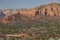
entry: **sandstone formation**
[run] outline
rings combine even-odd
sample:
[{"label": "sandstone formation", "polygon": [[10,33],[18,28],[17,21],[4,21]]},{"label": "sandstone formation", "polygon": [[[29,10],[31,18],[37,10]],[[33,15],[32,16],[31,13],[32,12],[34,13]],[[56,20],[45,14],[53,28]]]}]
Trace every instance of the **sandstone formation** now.
[{"label": "sandstone formation", "polygon": [[11,21],[22,20],[26,20],[24,19],[28,20],[32,19],[30,20],[38,20],[39,19],[40,20],[42,16],[53,16],[51,17],[56,16],[60,16],[60,4],[54,3],[52,3],[47,5],[37,7],[32,9],[22,9],[24,10],[19,9],[7,10],[3,11],[3,13],[8,14],[3,18],[3,22],[6,22],[4,23]]}]

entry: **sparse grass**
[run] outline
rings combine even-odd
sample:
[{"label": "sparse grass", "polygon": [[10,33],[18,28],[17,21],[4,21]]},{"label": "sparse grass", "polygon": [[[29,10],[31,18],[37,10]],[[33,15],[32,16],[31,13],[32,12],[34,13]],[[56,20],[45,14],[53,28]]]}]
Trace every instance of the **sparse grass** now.
[{"label": "sparse grass", "polygon": [[13,38],[17,39],[26,40],[48,40],[50,38],[55,38],[53,39],[60,38],[60,23],[57,19],[57,22],[56,20],[52,21],[54,20],[48,21],[46,18],[47,22],[40,21],[30,22],[21,23],[21,22],[17,24],[7,25],[3,25],[5,24],[0,23],[0,34],[16,34],[25,33],[23,34],[27,33],[26,34],[30,36],[28,37],[20,37],[16,38],[15,37],[11,37],[11,40],[15,39]]}]

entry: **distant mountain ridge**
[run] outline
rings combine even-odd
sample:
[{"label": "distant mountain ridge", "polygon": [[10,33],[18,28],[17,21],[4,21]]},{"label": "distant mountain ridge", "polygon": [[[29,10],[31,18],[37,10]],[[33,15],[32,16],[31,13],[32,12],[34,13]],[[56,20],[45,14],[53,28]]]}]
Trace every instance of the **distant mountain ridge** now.
[{"label": "distant mountain ridge", "polygon": [[4,19],[3,18],[5,15],[1,9],[0,11],[0,19]]}]

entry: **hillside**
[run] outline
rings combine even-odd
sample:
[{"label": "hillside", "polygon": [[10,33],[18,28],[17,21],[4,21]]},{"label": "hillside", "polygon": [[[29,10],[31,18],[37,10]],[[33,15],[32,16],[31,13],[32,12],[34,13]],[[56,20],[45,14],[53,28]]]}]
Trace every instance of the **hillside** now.
[{"label": "hillside", "polygon": [[[60,4],[57,3],[52,3],[47,5],[38,6],[39,6],[31,9],[6,9],[2,11],[2,10],[0,11],[0,16],[3,16],[2,18],[2,20],[0,20],[0,40],[60,40]],[[4,15],[4,16],[3,16]]]}]

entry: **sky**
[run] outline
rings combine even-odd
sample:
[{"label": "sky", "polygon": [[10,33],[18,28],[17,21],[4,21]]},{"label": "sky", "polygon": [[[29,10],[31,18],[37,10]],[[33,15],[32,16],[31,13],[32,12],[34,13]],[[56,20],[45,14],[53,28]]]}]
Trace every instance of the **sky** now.
[{"label": "sky", "polygon": [[[44,4],[48,4],[52,2],[52,0],[0,0],[0,9],[15,9],[28,8],[33,8]],[[54,2],[60,3],[60,0],[54,0]]]}]

